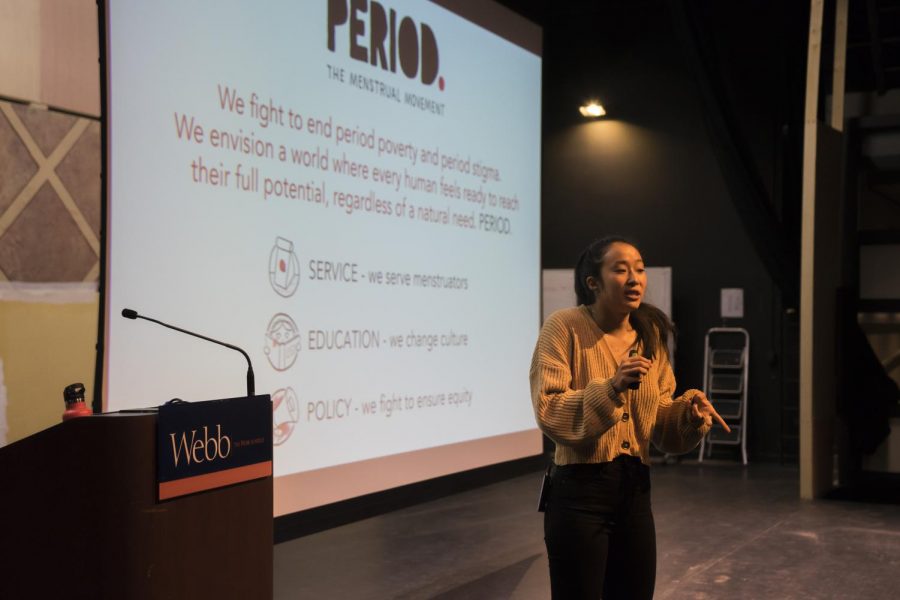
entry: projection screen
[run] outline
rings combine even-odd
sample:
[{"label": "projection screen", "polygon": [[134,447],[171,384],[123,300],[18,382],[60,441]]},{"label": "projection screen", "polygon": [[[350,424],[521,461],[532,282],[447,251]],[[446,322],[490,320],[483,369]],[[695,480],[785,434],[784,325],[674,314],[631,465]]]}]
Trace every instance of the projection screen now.
[{"label": "projection screen", "polygon": [[108,0],[105,6],[107,202],[103,408],[107,411],[157,406],[176,397],[190,402],[243,395],[245,364],[240,354],[148,323],[119,317],[124,308],[243,347],[254,364],[257,393],[272,394],[276,516],[442,475],[541,453],[541,438],[534,421],[526,376],[540,321],[540,153],[541,29],[491,2],[331,0],[234,1]]}]

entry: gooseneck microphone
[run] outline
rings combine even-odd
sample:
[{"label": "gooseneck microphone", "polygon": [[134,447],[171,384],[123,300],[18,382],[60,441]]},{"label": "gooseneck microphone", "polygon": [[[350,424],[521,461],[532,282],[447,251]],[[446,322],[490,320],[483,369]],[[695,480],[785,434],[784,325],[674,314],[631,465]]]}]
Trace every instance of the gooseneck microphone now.
[{"label": "gooseneck microphone", "polygon": [[243,355],[247,362],[248,368],[246,376],[247,396],[252,398],[255,394],[255,380],[252,365],[249,357],[245,351],[238,347],[206,336],[183,329],[146,316],[139,315],[136,310],[125,308],[121,313],[123,317],[134,320],[139,319],[146,320],[176,331],[202,339],[228,348],[239,352]]}]

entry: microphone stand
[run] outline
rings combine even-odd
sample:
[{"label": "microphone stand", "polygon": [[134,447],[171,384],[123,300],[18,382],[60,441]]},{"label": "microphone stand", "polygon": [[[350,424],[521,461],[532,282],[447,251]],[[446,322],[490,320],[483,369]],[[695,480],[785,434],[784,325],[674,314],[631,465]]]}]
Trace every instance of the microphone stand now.
[{"label": "microphone stand", "polygon": [[251,397],[255,396],[255,377],[250,359],[246,352],[239,347],[196,333],[171,325],[155,319],[138,314],[136,311],[127,308],[122,310],[122,316],[129,319],[141,319],[149,321],[170,329],[208,341],[231,349],[239,352],[243,355],[247,362],[248,368],[246,378],[247,396]]}]

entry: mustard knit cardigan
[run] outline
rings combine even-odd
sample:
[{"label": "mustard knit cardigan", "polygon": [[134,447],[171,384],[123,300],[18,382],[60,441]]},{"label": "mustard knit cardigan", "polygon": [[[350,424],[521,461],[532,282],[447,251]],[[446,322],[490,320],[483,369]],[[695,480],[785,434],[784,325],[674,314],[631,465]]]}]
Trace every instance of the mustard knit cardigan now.
[{"label": "mustard knit cardigan", "polygon": [[554,312],[544,323],[533,355],[530,376],[533,405],[537,422],[541,430],[556,442],[555,464],[609,462],[621,454],[639,457],[644,464],[649,464],[650,441],[663,452],[679,454],[695,448],[710,428],[708,422],[696,427],[691,421],[690,401],[699,390],[690,389],[674,399],[675,378],[665,352],[660,350],[652,361],[652,367],[637,389],[616,393],[611,385],[618,363],[588,308],[584,305]]}]

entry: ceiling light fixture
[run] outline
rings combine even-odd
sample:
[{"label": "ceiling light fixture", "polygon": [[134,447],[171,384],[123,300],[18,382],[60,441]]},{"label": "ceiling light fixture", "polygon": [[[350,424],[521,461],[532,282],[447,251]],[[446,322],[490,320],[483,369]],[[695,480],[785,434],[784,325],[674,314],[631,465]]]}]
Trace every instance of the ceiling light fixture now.
[{"label": "ceiling light fixture", "polygon": [[597,101],[593,101],[593,100],[579,107],[580,114],[587,118],[597,118],[605,115],[606,112],[602,105]]}]

